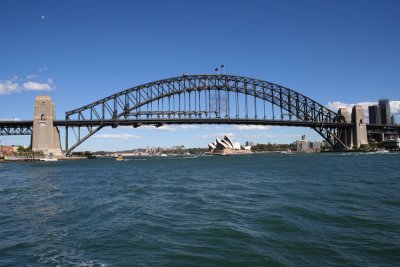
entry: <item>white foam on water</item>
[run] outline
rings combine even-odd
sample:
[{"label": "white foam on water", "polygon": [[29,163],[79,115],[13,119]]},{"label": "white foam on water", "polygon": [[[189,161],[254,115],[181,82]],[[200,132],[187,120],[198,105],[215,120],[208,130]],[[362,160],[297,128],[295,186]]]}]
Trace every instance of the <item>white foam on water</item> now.
[{"label": "white foam on water", "polygon": [[39,256],[38,263],[43,264],[48,264],[52,266],[70,266],[93,267],[106,267],[106,264],[95,261],[96,260],[84,259],[84,258],[81,252],[77,252],[75,249],[71,250],[66,250],[60,251],[56,249],[52,249],[40,255]]}]

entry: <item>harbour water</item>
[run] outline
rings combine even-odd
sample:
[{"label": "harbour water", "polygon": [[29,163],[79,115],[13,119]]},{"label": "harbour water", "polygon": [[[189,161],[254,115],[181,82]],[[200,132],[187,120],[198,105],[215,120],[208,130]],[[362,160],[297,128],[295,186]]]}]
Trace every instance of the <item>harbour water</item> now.
[{"label": "harbour water", "polygon": [[0,266],[400,266],[400,154],[355,154],[250,155],[219,157],[201,156],[197,157],[127,158],[120,163],[108,158],[79,161],[40,162],[0,164]]}]

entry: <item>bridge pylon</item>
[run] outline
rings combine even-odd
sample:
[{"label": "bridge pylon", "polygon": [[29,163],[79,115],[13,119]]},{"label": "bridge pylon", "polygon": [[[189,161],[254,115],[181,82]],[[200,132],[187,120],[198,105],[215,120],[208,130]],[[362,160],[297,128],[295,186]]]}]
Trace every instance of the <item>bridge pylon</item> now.
[{"label": "bridge pylon", "polygon": [[55,111],[54,104],[49,96],[37,96],[35,100],[34,112],[32,138],[32,151],[42,151],[46,156],[50,156],[59,157],[63,156],[62,154],[59,130],[53,124],[55,117]]},{"label": "bridge pylon", "polygon": [[365,112],[362,106],[356,104],[352,109],[351,115],[346,108],[340,108],[338,111],[338,117],[342,122],[347,123],[351,123],[352,127],[348,128],[344,128],[338,129],[338,136],[342,143],[346,145],[347,149],[351,150],[352,149],[359,149],[361,145],[368,144],[366,118]]},{"label": "bridge pylon", "polygon": [[353,133],[353,145],[355,149],[359,149],[361,145],[367,145],[368,143],[367,132],[365,111],[361,105],[354,105],[352,109],[352,123],[354,124]]}]

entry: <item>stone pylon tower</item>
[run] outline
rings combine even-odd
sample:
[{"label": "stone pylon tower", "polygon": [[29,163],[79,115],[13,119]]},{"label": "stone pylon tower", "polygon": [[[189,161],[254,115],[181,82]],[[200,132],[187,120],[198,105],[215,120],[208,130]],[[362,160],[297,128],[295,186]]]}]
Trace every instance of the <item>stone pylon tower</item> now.
[{"label": "stone pylon tower", "polygon": [[[352,149],[353,147],[353,130],[349,128],[350,129],[345,129],[340,132],[339,135],[340,140],[346,145],[348,149]],[[342,121],[343,122],[347,123],[351,123],[351,116],[347,108],[340,108],[338,111],[338,115],[341,117]]]},{"label": "stone pylon tower", "polygon": [[362,106],[360,105],[355,105],[352,110],[352,123],[354,124],[353,133],[353,144],[356,149],[360,148],[360,145],[367,144],[368,144],[367,134],[366,123],[366,119],[365,112]]},{"label": "stone pylon tower", "polygon": [[62,153],[60,141],[60,136],[59,132],[57,128],[53,126],[53,121],[55,118],[55,111],[54,104],[49,96],[37,96],[35,100],[34,113],[33,123],[32,146],[32,150],[37,151],[42,151],[47,156],[51,156],[58,157],[62,156]]}]

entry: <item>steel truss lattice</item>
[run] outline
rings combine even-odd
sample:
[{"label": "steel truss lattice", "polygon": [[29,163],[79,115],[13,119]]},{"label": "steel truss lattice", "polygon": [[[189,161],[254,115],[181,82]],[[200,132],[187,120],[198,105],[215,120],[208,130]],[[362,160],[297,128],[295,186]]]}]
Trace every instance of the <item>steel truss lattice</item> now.
[{"label": "steel truss lattice", "polygon": [[[215,75],[187,75],[156,81],[131,88],[79,108],[66,112],[66,148],[67,154],[102,128],[109,125],[116,127],[128,124],[132,121],[133,126],[138,127],[140,123],[153,120],[165,123],[178,120],[183,122],[192,123],[207,120],[211,123],[228,123],[235,120],[240,120],[245,123],[247,119],[249,123],[269,124],[265,122],[282,122],[282,125],[290,125],[290,122],[300,122],[300,126],[311,127],[333,146],[345,149],[347,148],[338,137],[341,129],[350,127],[350,125],[343,123],[336,113],[317,102],[291,89],[269,82],[251,78],[229,75]],[[69,127],[75,135],[76,143],[68,148],[69,134]]]}]

